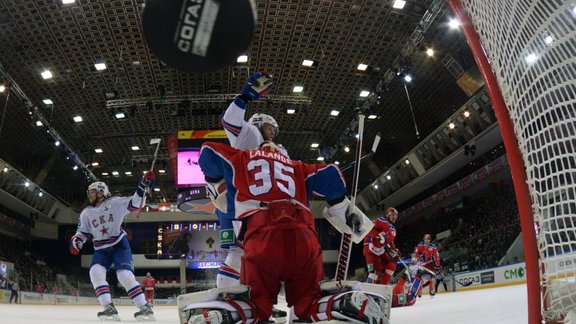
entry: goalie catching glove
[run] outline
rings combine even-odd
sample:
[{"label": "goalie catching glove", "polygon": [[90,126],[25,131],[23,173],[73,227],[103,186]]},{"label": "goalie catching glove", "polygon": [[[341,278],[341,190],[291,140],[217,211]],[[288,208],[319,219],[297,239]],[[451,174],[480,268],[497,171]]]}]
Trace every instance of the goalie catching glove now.
[{"label": "goalie catching glove", "polygon": [[256,101],[267,94],[272,89],[273,83],[272,79],[272,75],[267,72],[262,71],[260,72],[255,72],[251,74],[246,83],[242,88],[241,94],[245,102],[246,101]]},{"label": "goalie catching glove", "polygon": [[227,213],[227,197],[226,199],[227,189],[226,184],[223,178],[217,181],[211,181],[208,179],[206,179],[206,188],[209,196],[212,202],[216,208],[223,212]]},{"label": "goalie catching glove", "polygon": [[342,201],[329,207],[325,207],[323,211],[323,215],[339,232],[351,235],[352,241],[355,243],[359,243],[368,233],[374,225],[370,220],[358,207],[350,205],[350,201],[347,197]]}]

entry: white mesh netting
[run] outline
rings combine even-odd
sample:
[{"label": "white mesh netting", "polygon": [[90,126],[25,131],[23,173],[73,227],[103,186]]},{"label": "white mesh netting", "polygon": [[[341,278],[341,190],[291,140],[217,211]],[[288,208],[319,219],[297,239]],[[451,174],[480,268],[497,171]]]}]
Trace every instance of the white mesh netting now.
[{"label": "white mesh netting", "polygon": [[576,270],[576,16],[575,1],[559,0],[460,0],[461,4],[467,9],[496,76],[515,129],[526,170],[529,189],[533,203],[534,219],[539,228],[538,246],[543,268],[542,278],[545,308],[543,316],[547,321],[562,319],[570,309],[576,308],[576,285],[574,277]]}]

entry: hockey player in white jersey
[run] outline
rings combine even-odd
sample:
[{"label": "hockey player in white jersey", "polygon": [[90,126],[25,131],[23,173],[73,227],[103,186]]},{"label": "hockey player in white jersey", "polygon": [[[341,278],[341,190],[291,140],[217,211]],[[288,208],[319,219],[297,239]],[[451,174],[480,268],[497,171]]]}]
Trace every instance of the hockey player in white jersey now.
[{"label": "hockey player in white jersey", "polygon": [[[246,122],[245,118],[246,110],[251,102],[259,100],[270,92],[273,86],[272,75],[267,72],[253,72],[243,86],[241,92],[229,106],[223,115],[221,121],[231,146],[243,150],[255,149],[265,141],[273,141],[279,131],[279,126],[272,116],[259,113],[253,114]],[[217,202],[217,213],[221,229],[220,240],[222,248],[229,249],[225,262],[221,265],[217,275],[217,288],[239,286],[240,272],[240,263],[243,251],[236,241],[233,229],[233,221],[235,217],[232,203],[228,211],[224,189],[226,185],[222,180],[221,184],[208,184],[208,192],[214,192],[213,197],[218,195],[217,191],[220,190],[220,207]],[[273,315],[276,319],[286,317],[286,313],[275,308]],[[284,155],[288,156],[286,149],[281,145],[276,145]],[[227,198],[232,202],[234,197],[231,195]]]},{"label": "hockey player in white jersey", "polygon": [[87,192],[89,205],[80,213],[77,230],[70,242],[70,252],[75,255],[79,254],[81,249],[88,239],[92,239],[95,251],[92,257],[89,273],[98,301],[104,308],[103,312],[98,312],[98,317],[102,320],[120,320],[117,310],[112,302],[109,285],[106,279],[106,274],[113,264],[119,281],[125,289],[133,302],[140,309],[133,315],[139,320],[155,320],[151,307],[146,301],[142,288],[135,278],[133,271],[133,263],[130,245],[122,226],[125,216],[131,212],[137,211],[145,199],[145,191],[152,187],[155,177],[153,172],[149,171],[142,179],[134,195],[130,197],[110,197],[110,192],[107,185],[103,182],[95,182],[89,185]]}]

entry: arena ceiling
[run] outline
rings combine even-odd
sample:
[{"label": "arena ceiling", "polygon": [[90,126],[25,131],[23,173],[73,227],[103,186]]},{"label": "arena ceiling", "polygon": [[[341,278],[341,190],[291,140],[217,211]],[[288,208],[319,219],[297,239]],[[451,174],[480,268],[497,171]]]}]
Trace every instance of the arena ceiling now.
[{"label": "arena ceiling", "polygon": [[[85,202],[85,192],[88,182],[86,169],[72,170],[69,148],[99,180],[107,182],[114,193],[131,194],[156,147],[148,144],[152,138],[162,137],[159,166],[168,172],[157,179],[160,192],[152,194],[155,201],[175,201],[177,192],[169,165],[165,137],[179,130],[220,129],[219,117],[233,95],[237,93],[251,71],[268,70],[274,75],[275,89],[269,100],[251,105],[247,114],[262,112],[273,115],[281,126],[278,141],[287,148],[292,158],[315,163],[320,152],[345,166],[354,160],[354,151],[344,153],[343,145],[354,147],[353,133],[348,130],[360,107],[378,119],[366,121],[364,153],[368,153],[375,135],[380,131],[382,138],[377,153],[362,163],[361,188],[373,180],[446,120],[468,98],[456,83],[456,75],[474,64],[461,31],[449,29],[447,23],[452,14],[443,1],[424,0],[408,1],[403,9],[393,9],[394,0],[257,0],[258,25],[248,54],[248,61],[208,75],[189,75],[164,66],[148,49],[142,33],[141,16],[144,0],[78,0],[72,5],[62,5],[60,0],[2,0],[0,4],[0,51],[1,77],[12,79],[21,91],[12,90],[8,99],[5,91],[0,98],[3,125],[0,129],[0,156],[53,195],[78,208]],[[126,119],[116,120],[106,93],[112,93],[125,103]],[[408,88],[419,133],[417,137],[404,85],[397,72],[408,72],[414,77]],[[56,148],[47,129],[57,134],[65,144]],[[178,111],[177,102],[182,97],[196,99]],[[108,69],[97,72],[93,64],[104,61]],[[433,47],[436,53],[431,58],[424,53],[427,47]],[[291,92],[296,84],[305,87],[301,94]],[[304,59],[315,61],[311,68],[301,65]],[[53,78],[43,79],[40,73],[50,70]],[[358,97],[363,90],[373,93],[369,98]],[[39,115],[43,117],[46,125],[35,126]],[[366,72],[356,69],[361,62],[368,65]],[[101,176],[112,171],[118,171],[120,176]],[[47,97],[53,101],[52,106],[42,103]],[[333,109],[341,112],[336,118],[330,115]],[[312,143],[320,143],[320,150],[311,148]],[[80,115],[84,121],[77,123],[72,119]],[[287,114],[287,108],[294,108],[297,113]],[[140,146],[139,152],[130,150],[133,145]],[[93,150],[98,147],[104,151],[100,155]],[[351,179],[351,168],[344,174]]]}]

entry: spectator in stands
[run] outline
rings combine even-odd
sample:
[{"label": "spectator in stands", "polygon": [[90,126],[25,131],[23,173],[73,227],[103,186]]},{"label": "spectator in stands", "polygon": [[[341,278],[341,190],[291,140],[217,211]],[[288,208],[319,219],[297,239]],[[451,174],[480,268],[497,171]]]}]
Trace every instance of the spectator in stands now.
[{"label": "spectator in stands", "polygon": [[175,253],[178,253],[178,257],[181,258],[185,258],[189,253],[190,249],[189,245],[191,241],[192,237],[192,234],[188,232],[185,232],[181,237],[177,239],[174,245],[174,249]]},{"label": "spectator in stands", "polygon": [[12,303],[13,298],[15,302],[13,303],[18,304],[19,302],[19,294],[20,288],[17,279],[15,279],[10,283],[11,295],[9,301],[9,303]]},{"label": "spectator in stands", "polygon": [[0,289],[6,289],[7,287],[7,281],[4,277],[0,276]]}]

